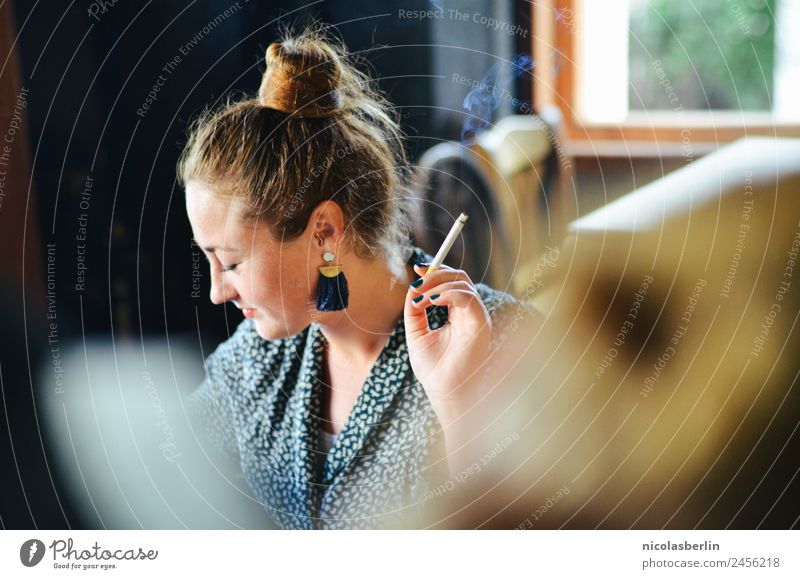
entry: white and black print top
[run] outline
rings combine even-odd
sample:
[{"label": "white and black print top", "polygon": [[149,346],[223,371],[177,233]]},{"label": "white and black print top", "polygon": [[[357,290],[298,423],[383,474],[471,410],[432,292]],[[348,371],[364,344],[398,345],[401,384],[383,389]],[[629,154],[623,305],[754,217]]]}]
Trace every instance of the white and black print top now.
[{"label": "white and black print top", "polygon": [[[252,319],[243,319],[231,337],[206,358],[206,379],[189,397],[190,405],[200,416],[216,449],[240,464],[247,486],[279,527],[297,529],[364,528],[395,528],[412,525],[426,491],[446,480],[448,473],[442,429],[422,386],[410,369],[402,315],[393,333],[370,372],[348,418],[328,454],[321,446],[321,371],[325,338],[316,322],[297,335],[279,340],[265,340],[256,333]],[[511,320],[522,311],[535,316],[536,311],[506,294],[476,283],[477,290],[493,319],[492,340],[493,348],[505,339]],[[446,324],[448,308],[434,306],[427,309],[431,329]],[[409,263],[430,262],[432,257],[413,247]]]}]

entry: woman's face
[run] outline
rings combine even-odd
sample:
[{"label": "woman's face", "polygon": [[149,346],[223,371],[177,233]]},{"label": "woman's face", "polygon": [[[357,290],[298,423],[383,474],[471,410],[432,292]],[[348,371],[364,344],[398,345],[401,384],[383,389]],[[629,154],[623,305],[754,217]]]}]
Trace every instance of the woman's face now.
[{"label": "woman's face", "polygon": [[311,263],[311,235],[308,230],[296,240],[280,243],[263,222],[242,223],[239,218],[242,205],[232,197],[216,195],[214,187],[200,181],[190,181],[186,187],[186,204],[195,242],[203,251],[210,264],[211,289],[210,298],[215,305],[231,301],[248,317],[252,317],[259,335],[265,339],[276,339],[297,334],[311,323],[315,309],[311,283],[316,265]]}]

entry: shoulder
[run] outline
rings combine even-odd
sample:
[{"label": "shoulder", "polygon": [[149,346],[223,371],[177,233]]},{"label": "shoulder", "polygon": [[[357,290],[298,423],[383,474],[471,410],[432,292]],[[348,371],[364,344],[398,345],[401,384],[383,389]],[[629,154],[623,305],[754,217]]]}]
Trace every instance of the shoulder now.
[{"label": "shoulder", "polygon": [[[484,283],[474,283],[475,287],[483,303],[491,317],[493,324],[502,327],[506,325],[515,325],[515,329],[521,325],[541,325],[544,320],[543,315],[526,299],[521,300],[503,291],[494,289]],[[432,261],[433,257],[417,246],[412,245],[406,248],[404,259],[410,264]],[[439,308],[434,306],[432,309],[435,313]]]},{"label": "shoulder", "polygon": [[492,322],[507,322],[509,317],[532,319],[540,321],[544,316],[527,300],[517,298],[508,293],[494,289],[482,283],[476,283],[475,287],[484,305],[492,318]]},{"label": "shoulder", "polygon": [[475,287],[492,321],[492,341],[494,345],[504,342],[510,335],[522,329],[532,333],[544,323],[544,315],[532,305],[528,300],[516,298],[510,294],[490,287],[482,283],[476,283]]}]

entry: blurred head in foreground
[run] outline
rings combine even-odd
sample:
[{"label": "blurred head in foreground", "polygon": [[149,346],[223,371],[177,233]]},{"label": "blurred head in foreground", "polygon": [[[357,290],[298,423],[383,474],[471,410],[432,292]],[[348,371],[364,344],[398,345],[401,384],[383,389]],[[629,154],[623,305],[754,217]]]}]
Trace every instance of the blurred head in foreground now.
[{"label": "blurred head in foreground", "polygon": [[513,394],[501,401],[493,430],[484,434],[484,452],[471,469],[431,496],[429,525],[446,527],[535,528],[790,528],[797,523],[792,481],[800,466],[796,432],[800,417],[798,341],[800,224],[797,201],[800,187],[800,142],[764,139],[740,142],[695,163],[576,223],[560,254],[559,270],[538,300],[549,313],[547,323],[513,364]]}]

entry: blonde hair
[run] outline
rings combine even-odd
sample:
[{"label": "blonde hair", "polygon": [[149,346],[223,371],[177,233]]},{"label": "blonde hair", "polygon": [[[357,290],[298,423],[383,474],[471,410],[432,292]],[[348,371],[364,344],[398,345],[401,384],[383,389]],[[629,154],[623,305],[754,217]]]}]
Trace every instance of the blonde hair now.
[{"label": "blonde hair", "polygon": [[178,180],[183,187],[193,179],[211,184],[223,182],[235,184],[235,193],[220,187],[217,194],[234,195],[244,204],[243,220],[264,219],[278,239],[292,240],[304,231],[314,208],[322,201],[333,200],[344,210],[347,234],[357,254],[364,258],[408,252],[409,227],[405,202],[407,182],[407,164],[401,132],[388,101],[370,86],[371,79],[352,64],[342,43],[333,41],[316,25],[295,36],[288,33],[266,50],[266,67],[257,98],[230,99],[217,110],[207,109],[190,126],[188,141],[178,163]]}]

